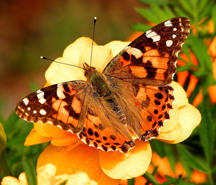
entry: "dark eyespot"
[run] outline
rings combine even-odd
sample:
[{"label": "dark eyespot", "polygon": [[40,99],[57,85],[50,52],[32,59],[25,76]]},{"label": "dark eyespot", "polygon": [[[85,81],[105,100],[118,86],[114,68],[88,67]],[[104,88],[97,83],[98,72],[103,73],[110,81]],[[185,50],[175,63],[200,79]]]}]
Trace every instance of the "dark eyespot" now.
[{"label": "dark eyespot", "polygon": [[112,140],[116,140],[116,136],[114,135],[110,135],[110,137]]},{"label": "dark eyespot", "polygon": [[93,131],[90,127],[88,130],[88,133],[91,137],[93,135]]},{"label": "dark eyespot", "polygon": [[147,121],[151,122],[152,120],[152,116],[149,115],[146,117]]},{"label": "dark eyespot", "polygon": [[156,93],[154,94],[157,99],[162,99],[163,97],[164,96],[160,93]]}]

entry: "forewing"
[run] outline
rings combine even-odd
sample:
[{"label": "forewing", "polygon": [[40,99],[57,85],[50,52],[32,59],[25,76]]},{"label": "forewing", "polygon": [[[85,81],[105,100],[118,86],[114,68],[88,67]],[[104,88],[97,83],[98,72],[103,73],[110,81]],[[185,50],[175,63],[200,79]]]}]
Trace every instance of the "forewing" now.
[{"label": "forewing", "polygon": [[85,105],[86,91],[88,91],[88,84],[82,81],[70,81],[72,82],[67,82],[54,85],[46,87],[35,92],[29,95],[21,101],[19,103],[16,108],[16,112],[18,116],[27,121],[33,122],[50,123],[59,127],[65,130],[70,131],[76,133],[80,131],[83,127],[83,122],[81,119],[82,115],[82,111],[85,112]]},{"label": "forewing", "polygon": [[178,55],[185,40],[189,34],[190,24],[188,18],[178,17],[166,21],[161,23],[144,33],[139,37],[132,42],[122,51],[115,57],[111,61],[102,72],[108,76],[117,78],[125,81],[143,83],[146,85],[165,85],[169,83],[172,79],[172,77],[176,70],[176,62]]}]

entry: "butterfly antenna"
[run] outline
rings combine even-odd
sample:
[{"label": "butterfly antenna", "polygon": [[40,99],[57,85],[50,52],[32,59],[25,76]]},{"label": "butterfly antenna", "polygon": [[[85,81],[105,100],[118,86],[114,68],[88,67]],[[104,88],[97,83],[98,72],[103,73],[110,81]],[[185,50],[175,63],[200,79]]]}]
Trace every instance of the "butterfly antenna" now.
[{"label": "butterfly antenna", "polygon": [[95,34],[95,27],[97,19],[97,17],[94,17],[93,28],[92,41],[91,53],[90,58],[90,67],[92,65],[92,61],[93,49],[94,40]]},{"label": "butterfly antenna", "polygon": [[49,58],[42,56],[39,58],[46,60],[54,62],[61,64],[68,65],[74,67],[76,67],[82,69],[84,68],[78,66],[66,63],[62,62],[59,62]]}]

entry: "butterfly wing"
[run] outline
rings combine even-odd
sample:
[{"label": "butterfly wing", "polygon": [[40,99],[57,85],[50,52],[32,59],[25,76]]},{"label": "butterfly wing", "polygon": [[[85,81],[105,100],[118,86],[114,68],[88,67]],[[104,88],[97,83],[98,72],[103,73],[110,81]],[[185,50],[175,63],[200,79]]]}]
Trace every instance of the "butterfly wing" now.
[{"label": "butterfly wing", "polygon": [[84,123],[83,118],[83,114],[85,114],[86,108],[85,110],[87,97],[86,95],[89,88],[87,83],[82,81],[70,81],[72,82],[67,82],[54,85],[43,88],[29,95],[21,101],[18,104],[15,111],[21,118],[27,121],[34,122],[50,123],[59,127],[65,130],[72,131],[70,132],[76,133],[82,130]]},{"label": "butterfly wing", "polygon": [[108,106],[107,101],[102,98],[98,97],[94,97],[90,100],[88,104],[88,108],[85,119],[85,126],[81,133],[77,136],[81,137],[79,138],[89,145],[94,147],[99,148],[105,151],[109,151],[111,150],[113,151],[118,150],[122,152],[126,152],[134,146],[135,144],[132,138],[128,129],[125,125],[119,118],[119,117],[115,112],[117,107],[113,106]]},{"label": "butterfly wing", "polygon": [[[170,118],[170,109],[172,109],[172,104],[174,100],[173,92],[173,88],[169,85],[161,86],[148,85],[140,84],[134,84],[129,82],[125,82],[121,80],[108,77],[107,78],[112,87],[112,95],[113,99],[103,100],[108,104],[106,105],[114,111],[107,115],[116,115],[118,120],[112,120],[113,127],[122,126],[119,128],[125,129],[125,125],[128,132],[133,138],[137,138],[141,140],[146,141],[154,137],[158,136],[159,132],[159,128],[162,127],[165,121]],[[114,103],[107,103],[108,102],[116,102],[116,108]],[[119,131],[115,133],[120,133]]]},{"label": "butterfly wing", "polygon": [[178,17],[179,18],[174,18],[161,23],[146,32],[132,42],[114,58],[111,61],[102,72],[108,76],[117,78],[126,81],[138,83],[142,83],[146,85],[151,85],[153,84],[159,86],[168,84],[172,79],[172,77],[176,70],[176,61],[179,53],[181,49],[182,45],[189,34],[190,24],[188,18]]},{"label": "butterfly wing", "polygon": [[169,113],[172,108],[172,104],[174,100],[173,92],[173,88],[167,84],[171,82],[176,69],[176,60],[183,44],[189,33],[190,24],[187,18],[177,17],[163,22],[149,30],[133,41],[114,58],[111,61],[106,67],[103,72],[111,83],[114,81],[118,81],[118,87],[122,87],[116,91],[116,98],[120,106],[124,109],[123,112],[126,112],[127,126],[128,130],[131,130],[140,139],[145,141],[157,136],[159,132],[159,129],[170,116]]},{"label": "butterfly wing", "polygon": [[145,141],[150,139],[159,135],[159,128],[163,126],[165,121],[170,118],[170,117],[169,113],[172,108],[172,104],[174,100],[173,92],[173,88],[169,85],[161,86],[161,87],[150,85],[147,86],[140,84],[133,86],[135,90],[134,94],[136,101],[136,105],[139,106],[142,119],[142,121],[139,125],[129,122],[128,127],[135,132],[139,139]]},{"label": "butterfly wing", "polygon": [[125,152],[135,145],[127,129],[114,113],[111,107],[107,106],[105,101],[94,93],[94,89],[87,83],[82,81],[71,81],[50,86],[41,89],[29,95],[17,104],[16,112],[21,118],[27,121],[33,122],[50,123],[61,128],[62,129],[77,134],[80,139],[90,146],[93,146],[101,149],[105,151],[114,150]]}]

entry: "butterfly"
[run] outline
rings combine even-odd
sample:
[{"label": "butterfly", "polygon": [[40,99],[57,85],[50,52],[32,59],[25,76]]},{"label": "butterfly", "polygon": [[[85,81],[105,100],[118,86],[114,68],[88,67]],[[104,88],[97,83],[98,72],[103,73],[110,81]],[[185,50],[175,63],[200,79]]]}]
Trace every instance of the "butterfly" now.
[{"label": "butterfly", "polygon": [[23,119],[27,121],[34,122],[50,123],[62,129],[76,134],[84,142],[90,146],[101,149],[105,151],[117,151],[126,152],[135,146],[134,138],[138,138],[139,140],[146,141],[159,135],[159,128],[163,126],[166,120],[170,118],[169,112],[172,108],[172,104],[174,100],[173,89],[169,84],[172,80],[176,70],[176,63],[178,55],[185,40],[189,36],[190,24],[189,19],[182,17],[176,17],[163,22],[150,29],[133,41],[111,60],[105,68],[102,73],[97,71],[95,67],[91,66],[86,63],[83,64],[84,74],[87,80],[85,81],[78,80],[65,82],[43,88],[29,95],[19,102],[16,108],[16,113]]}]

